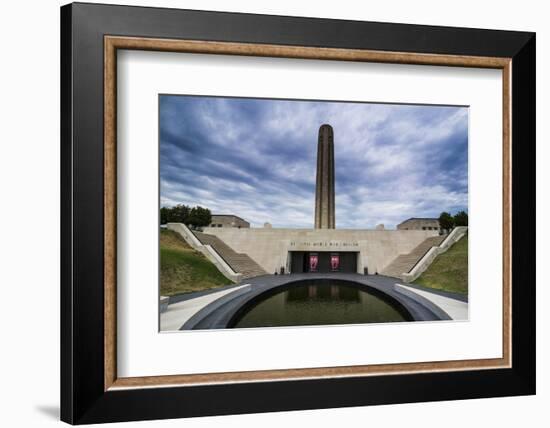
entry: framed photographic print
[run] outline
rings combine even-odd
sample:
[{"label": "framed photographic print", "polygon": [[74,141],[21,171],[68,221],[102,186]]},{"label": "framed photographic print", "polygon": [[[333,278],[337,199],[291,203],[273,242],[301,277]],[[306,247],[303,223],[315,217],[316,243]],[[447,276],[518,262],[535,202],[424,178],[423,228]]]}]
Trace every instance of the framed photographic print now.
[{"label": "framed photographic print", "polygon": [[62,241],[61,346],[62,420],[74,424],[535,394],[535,35],[531,33],[75,3],[61,8]]}]

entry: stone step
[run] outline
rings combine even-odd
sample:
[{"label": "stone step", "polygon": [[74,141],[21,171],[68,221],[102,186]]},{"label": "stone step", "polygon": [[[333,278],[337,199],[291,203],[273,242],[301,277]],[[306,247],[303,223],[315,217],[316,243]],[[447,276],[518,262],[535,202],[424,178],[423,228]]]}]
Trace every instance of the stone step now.
[{"label": "stone step", "polygon": [[206,234],[201,232],[193,231],[194,234],[203,245],[210,245],[231,268],[236,272],[241,273],[244,279],[260,276],[266,274],[265,270],[260,266],[249,256],[244,253],[238,253],[235,251],[218,237],[214,235]]},{"label": "stone step", "polygon": [[381,273],[386,276],[401,277],[403,273],[408,273],[418,262],[432,247],[440,245],[446,237],[445,235],[441,236],[438,236],[427,238],[409,253],[400,255],[393,260]]}]

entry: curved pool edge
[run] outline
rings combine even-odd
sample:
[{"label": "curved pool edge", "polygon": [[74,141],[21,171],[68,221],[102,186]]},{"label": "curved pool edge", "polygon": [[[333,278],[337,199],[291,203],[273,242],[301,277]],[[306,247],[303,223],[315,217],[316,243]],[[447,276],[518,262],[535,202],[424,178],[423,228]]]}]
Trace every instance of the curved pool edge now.
[{"label": "curved pool edge", "polygon": [[[323,326],[398,323],[414,321],[413,316],[401,302],[389,295],[367,284],[342,278],[328,277],[330,278],[300,279],[273,288],[260,294],[244,303],[228,323],[227,328],[235,329],[246,328],[265,328],[288,327]],[[292,303],[287,309],[286,305],[280,306],[280,296],[284,296],[285,300],[290,297],[291,293],[296,293]],[[269,302],[276,302],[276,309],[269,309]],[[350,296],[355,296],[356,300],[345,300],[346,293]],[[251,322],[245,320],[251,316],[257,320]],[[288,308],[289,312],[284,315],[280,312],[285,312]],[[313,299],[310,293],[315,289]],[[334,292],[338,296],[334,299]],[[294,311],[290,309],[294,305]],[[361,309],[356,308],[361,305]]]},{"label": "curved pool edge", "polygon": [[410,314],[413,321],[435,321],[452,319],[443,310],[425,299],[414,299],[395,290],[394,286],[400,279],[378,275],[345,274],[341,273],[319,274],[306,273],[308,274],[267,275],[250,279],[244,284],[246,287],[227,294],[197,311],[190,319],[181,326],[179,330],[227,329],[238,312],[248,305],[262,294],[305,280],[320,279],[335,279],[365,286],[366,291],[374,289],[400,304]]}]

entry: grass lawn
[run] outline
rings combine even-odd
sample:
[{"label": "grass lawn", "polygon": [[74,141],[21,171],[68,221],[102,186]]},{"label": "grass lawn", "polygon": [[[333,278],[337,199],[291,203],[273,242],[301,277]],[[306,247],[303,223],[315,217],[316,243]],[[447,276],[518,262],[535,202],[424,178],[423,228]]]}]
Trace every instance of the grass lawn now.
[{"label": "grass lawn", "polygon": [[468,293],[468,236],[466,235],[446,252],[438,256],[429,267],[414,283],[419,285],[451,292],[466,294]]},{"label": "grass lawn", "polygon": [[181,293],[197,291],[218,287],[231,284],[232,282],[219,272],[217,268],[201,253],[191,248],[180,235],[173,231],[169,230],[161,230],[160,235],[160,281],[161,295],[165,296],[169,296]]}]

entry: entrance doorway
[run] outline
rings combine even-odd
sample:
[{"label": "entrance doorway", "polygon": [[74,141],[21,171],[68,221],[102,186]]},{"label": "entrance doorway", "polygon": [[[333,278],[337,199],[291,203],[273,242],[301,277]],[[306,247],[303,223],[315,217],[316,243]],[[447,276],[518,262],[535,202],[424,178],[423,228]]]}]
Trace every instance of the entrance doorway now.
[{"label": "entrance doorway", "polygon": [[323,273],[338,272],[357,273],[357,260],[358,252],[303,252],[297,251],[291,253],[291,273],[305,273],[309,272],[314,273]]}]

